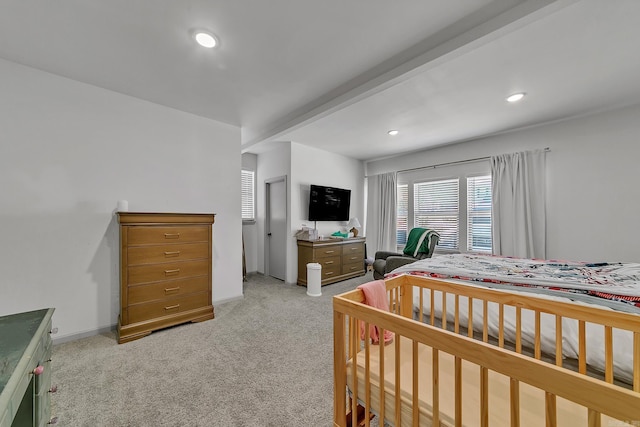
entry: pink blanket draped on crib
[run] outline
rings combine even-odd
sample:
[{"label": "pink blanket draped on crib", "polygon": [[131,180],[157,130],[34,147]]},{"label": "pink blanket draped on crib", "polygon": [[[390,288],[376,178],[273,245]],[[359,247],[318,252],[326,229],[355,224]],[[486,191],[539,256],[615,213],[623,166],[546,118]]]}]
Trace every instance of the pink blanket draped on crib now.
[{"label": "pink blanket draped on crib", "polygon": [[[363,291],[365,299],[364,303],[372,307],[380,309],[385,311],[389,311],[389,301],[384,280],[376,280],[361,285],[356,288]],[[376,325],[369,325],[369,333],[372,343],[376,344],[380,342],[379,329]],[[394,334],[388,330],[384,330],[384,343],[386,344],[392,341]],[[365,339],[365,329],[364,322],[360,322],[360,327],[361,339]]]}]

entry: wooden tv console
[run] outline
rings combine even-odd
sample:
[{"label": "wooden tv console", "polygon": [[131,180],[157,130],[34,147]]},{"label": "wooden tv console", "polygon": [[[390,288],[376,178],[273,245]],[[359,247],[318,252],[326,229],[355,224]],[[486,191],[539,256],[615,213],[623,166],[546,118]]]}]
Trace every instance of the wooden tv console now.
[{"label": "wooden tv console", "polygon": [[307,286],[307,263],[320,263],[322,268],[321,275],[321,285],[326,285],[332,283],[363,275],[365,274],[365,238],[352,238],[348,239],[298,240],[298,276],[297,281],[298,285]]}]

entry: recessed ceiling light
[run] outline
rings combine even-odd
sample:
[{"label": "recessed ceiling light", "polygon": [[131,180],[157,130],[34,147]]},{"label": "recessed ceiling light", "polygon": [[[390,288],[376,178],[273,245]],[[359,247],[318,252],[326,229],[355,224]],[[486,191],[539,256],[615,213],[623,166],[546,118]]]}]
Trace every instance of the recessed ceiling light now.
[{"label": "recessed ceiling light", "polygon": [[390,130],[389,129],[388,134],[392,136],[398,135],[399,131],[397,130]]},{"label": "recessed ceiling light", "polygon": [[511,103],[519,101],[525,96],[525,93],[523,92],[519,92],[521,93],[515,93],[507,97],[506,100]]},{"label": "recessed ceiling light", "polygon": [[212,48],[218,45],[218,41],[216,37],[211,33],[206,31],[200,30],[194,31],[194,38],[198,44],[204,47],[208,48]]}]

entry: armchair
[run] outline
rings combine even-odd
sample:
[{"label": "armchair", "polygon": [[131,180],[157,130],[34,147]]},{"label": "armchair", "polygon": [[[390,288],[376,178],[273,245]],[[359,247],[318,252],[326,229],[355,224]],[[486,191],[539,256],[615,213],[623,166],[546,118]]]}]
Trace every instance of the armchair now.
[{"label": "armchair", "polygon": [[386,274],[403,265],[411,263],[420,259],[429,258],[432,256],[440,236],[436,231],[423,228],[413,228],[410,232],[403,253],[399,253],[386,251],[380,251],[376,252],[373,264],[373,275],[374,279],[383,279]]}]

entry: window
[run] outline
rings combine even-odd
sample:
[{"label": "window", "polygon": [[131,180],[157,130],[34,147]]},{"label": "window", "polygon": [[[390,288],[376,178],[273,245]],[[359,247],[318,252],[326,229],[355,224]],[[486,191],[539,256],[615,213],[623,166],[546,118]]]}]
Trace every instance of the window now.
[{"label": "window", "polygon": [[242,217],[243,221],[255,221],[255,171],[243,170],[241,172],[241,179]]},{"label": "window", "polygon": [[414,226],[433,229],[438,231],[440,235],[439,247],[445,249],[458,249],[459,231],[459,178],[453,179],[414,183]]},{"label": "window", "polygon": [[491,213],[492,200],[491,183],[491,176],[467,177],[467,251],[492,252]]},{"label": "window", "polygon": [[396,235],[396,245],[399,251],[403,249],[407,241],[408,227],[408,184],[401,184],[397,186],[397,212]]}]

